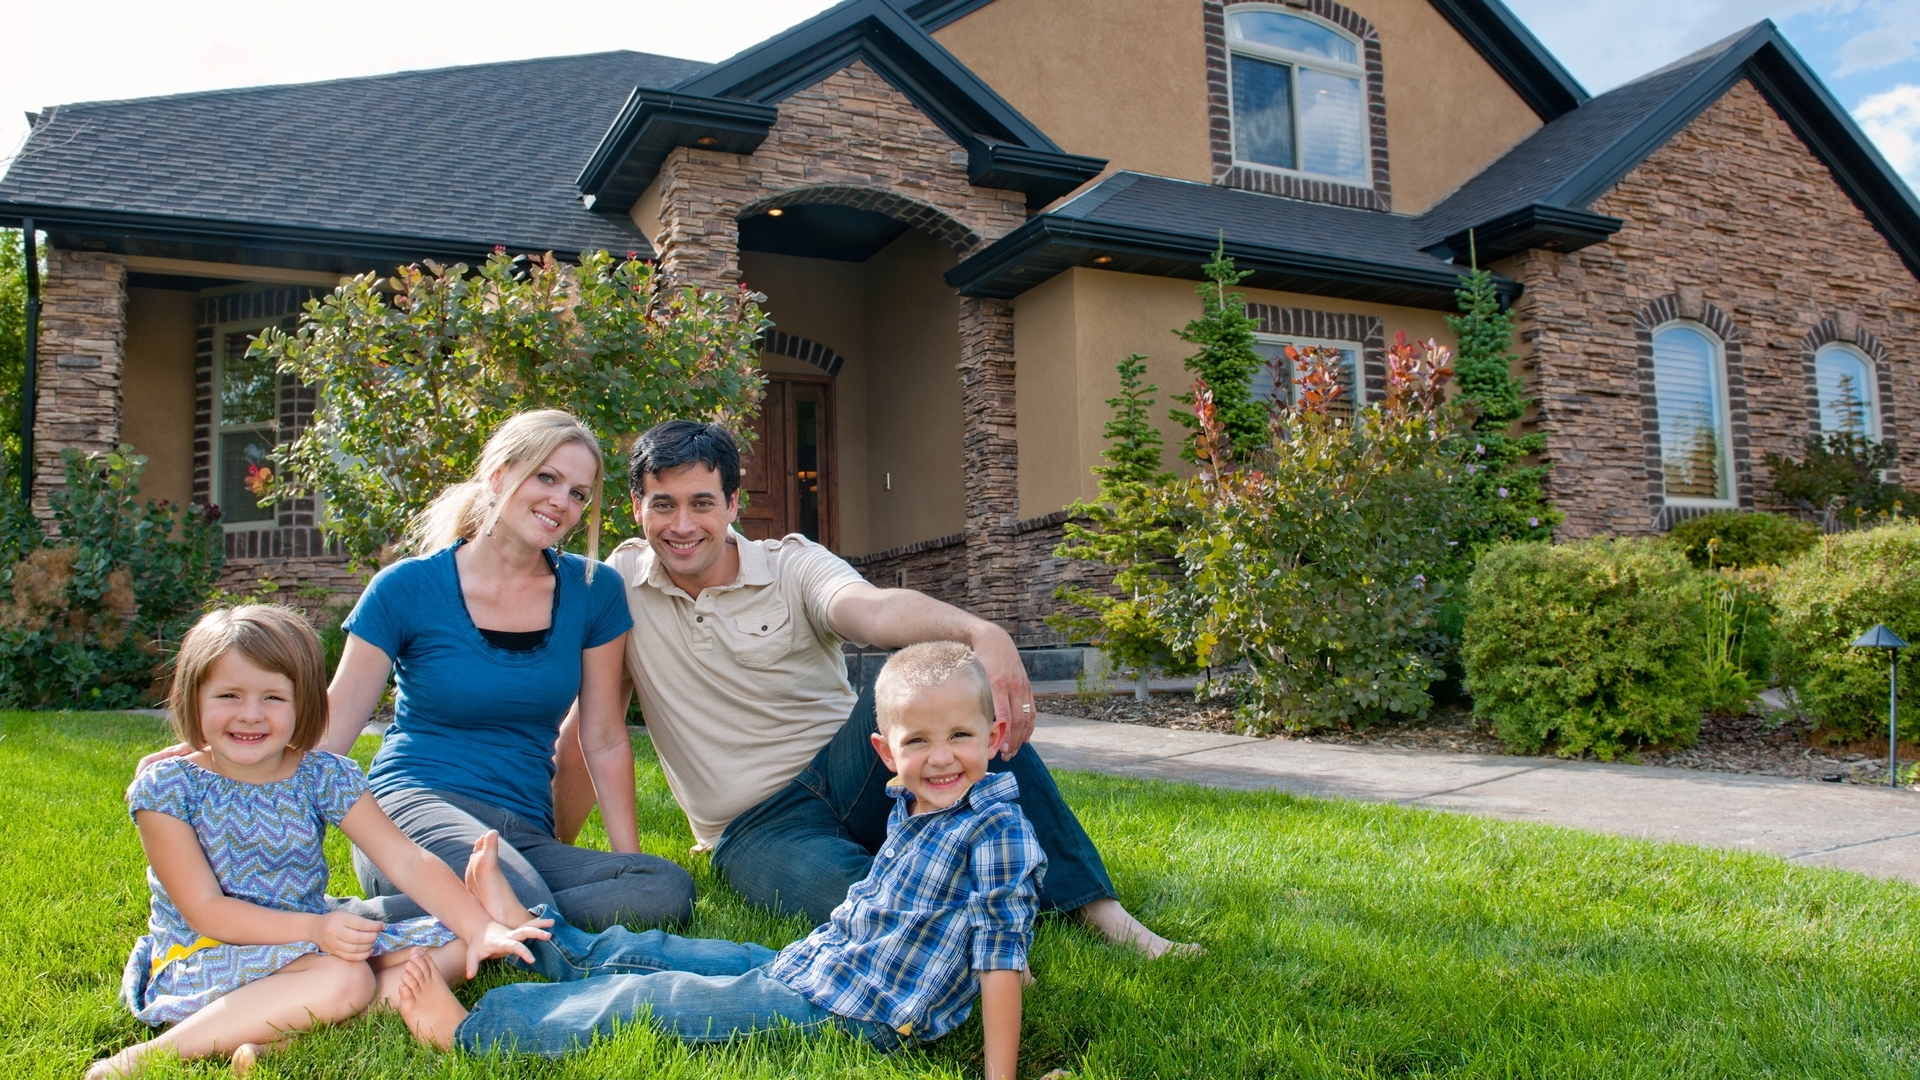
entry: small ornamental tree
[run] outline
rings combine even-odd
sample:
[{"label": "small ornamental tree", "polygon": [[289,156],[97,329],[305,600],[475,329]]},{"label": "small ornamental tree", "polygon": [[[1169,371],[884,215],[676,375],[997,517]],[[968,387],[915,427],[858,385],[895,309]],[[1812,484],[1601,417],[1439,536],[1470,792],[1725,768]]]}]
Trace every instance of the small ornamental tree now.
[{"label": "small ornamental tree", "polygon": [[1132,353],[1118,364],[1121,394],[1106,401],[1115,413],[1103,428],[1109,443],[1094,471],[1100,480],[1097,500],[1075,502],[1070,506],[1064,541],[1054,551],[1058,557],[1092,562],[1114,570],[1112,590],[1070,585],[1057,588],[1055,596],[1076,608],[1049,618],[1049,624],[1073,638],[1088,640],[1101,647],[1115,664],[1140,671],[1180,672],[1192,669],[1192,656],[1176,653],[1168,644],[1169,633],[1155,613],[1165,608],[1168,593],[1181,585],[1182,573],[1176,555],[1177,520],[1154,511],[1153,491],[1175,480],[1162,466],[1162,444],[1159,432],[1148,418],[1158,387],[1141,382],[1146,357]]},{"label": "small ornamental tree", "polygon": [[1346,418],[1333,406],[1344,392],[1340,354],[1328,348],[1288,349],[1298,377],[1294,403],[1275,410],[1266,441],[1249,455],[1237,456],[1204,380],[1194,390],[1201,474],[1189,483],[1161,488],[1162,514],[1184,512],[1191,522],[1179,538],[1179,555],[1189,580],[1184,592],[1169,595],[1188,604],[1188,611],[1166,613],[1175,644],[1210,666],[1240,665],[1227,676],[1239,694],[1239,720],[1253,731],[1368,725],[1389,716],[1422,717],[1432,702],[1427,688],[1439,674],[1436,616],[1447,585],[1428,576],[1444,560],[1456,525],[1461,464],[1452,446],[1456,434],[1442,392],[1452,374],[1446,348],[1408,342],[1402,333],[1388,353],[1386,395]]},{"label": "small ornamental tree", "polygon": [[[1184,366],[1208,386],[1212,395],[1212,412],[1236,455],[1250,454],[1266,443],[1269,409],[1253,394],[1253,379],[1267,366],[1257,351],[1253,320],[1246,315],[1245,295],[1229,290],[1252,272],[1236,270],[1232,260],[1224,254],[1223,237],[1212,260],[1202,268],[1208,280],[1196,289],[1203,299],[1203,316],[1188,323],[1177,335],[1200,350],[1184,360]],[[1194,410],[1196,398],[1191,393],[1175,395],[1174,400],[1188,407],[1171,412],[1173,420],[1197,434],[1201,429]],[[1182,459],[1198,464],[1194,442],[1188,441],[1181,449]]]},{"label": "small ornamental tree", "polygon": [[1770,451],[1762,459],[1772,478],[1771,501],[1814,518],[1828,520],[1844,528],[1870,527],[1902,513],[1909,498],[1900,486],[1885,479],[1885,472],[1897,463],[1893,448],[1850,430],[1805,437],[1800,461]]},{"label": "small ornamental tree", "polygon": [[551,257],[517,258],[498,250],[481,267],[426,265],[403,268],[388,282],[367,274],[308,304],[295,332],[263,331],[251,350],[272,359],[282,373],[323,389],[313,425],[273,453],[273,472],[257,486],[270,499],[317,492],[325,526],[358,564],[389,558],[414,517],[446,486],[467,478],[487,437],[509,415],[529,408],[558,407],[573,412],[599,435],[608,460],[604,528],[609,544],[635,531],[623,492],[631,439],[657,422],[679,418],[721,422],[743,439],[763,386],[757,366],[758,341],[768,324],[755,294],[676,287],[649,263],[590,251],[573,267]]},{"label": "small ornamental tree", "polygon": [[1490,273],[1476,266],[1456,294],[1461,314],[1445,319],[1460,341],[1454,364],[1458,385],[1457,401],[1465,411],[1468,431],[1459,444],[1464,461],[1461,494],[1468,507],[1447,572],[1454,582],[1463,584],[1478,553],[1504,540],[1547,540],[1563,517],[1549,505],[1544,489],[1548,467],[1527,461],[1546,447],[1542,434],[1510,435],[1513,424],[1523,416],[1529,403],[1520,380],[1511,376],[1513,330],[1511,317],[1501,306]]},{"label": "small ornamental tree", "polygon": [[28,508],[10,493],[0,493],[0,707],[106,709],[159,704],[165,697],[164,663],[214,591],[222,563],[219,526],[202,508],[139,500],[138,482],[146,460],[124,445],[115,453],[86,456],[72,449],[62,451],[67,485],[48,496],[57,536],[46,537]]}]

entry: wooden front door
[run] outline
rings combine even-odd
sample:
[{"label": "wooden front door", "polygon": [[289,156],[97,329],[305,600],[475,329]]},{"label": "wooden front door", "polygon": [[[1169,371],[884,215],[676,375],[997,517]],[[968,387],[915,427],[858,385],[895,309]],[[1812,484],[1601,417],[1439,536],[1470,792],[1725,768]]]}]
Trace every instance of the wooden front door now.
[{"label": "wooden front door", "polygon": [[834,547],[833,438],[831,379],[768,373],[765,399],[752,426],[757,439],[751,452],[743,459],[741,530],[749,539],[765,539],[799,533],[830,548]]}]

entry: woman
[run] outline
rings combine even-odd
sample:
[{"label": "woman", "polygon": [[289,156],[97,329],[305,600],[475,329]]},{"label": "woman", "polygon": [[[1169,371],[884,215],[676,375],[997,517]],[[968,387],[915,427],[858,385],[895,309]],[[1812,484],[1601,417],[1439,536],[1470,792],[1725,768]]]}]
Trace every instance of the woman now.
[{"label": "woman", "polygon": [[[632,625],[620,578],[597,561],[604,467],[597,438],[577,418],[556,409],[514,415],[489,438],[471,480],[448,489],[424,512],[411,537],[417,556],[388,566],[372,580],[343,627],[349,636],[329,692],[330,724],[322,749],[345,754],[370,717],[392,672],[397,678],[395,717],[367,776],[376,800],[406,835],[461,873],[476,839],[491,829],[501,832],[500,861],[517,894],[530,904],[551,903],[575,925],[678,922],[690,916],[695,889],[688,873],[665,859],[639,853],[632,761],[620,691],[626,634]],[[577,848],[555,839],[552,782],[558,728],[577,697],[579,738],[613,852]],[[354,867],[369,896],[397,894],[394,884],[356,849]],[[561,544],[586,516],[588,557],[562,553]]]}]

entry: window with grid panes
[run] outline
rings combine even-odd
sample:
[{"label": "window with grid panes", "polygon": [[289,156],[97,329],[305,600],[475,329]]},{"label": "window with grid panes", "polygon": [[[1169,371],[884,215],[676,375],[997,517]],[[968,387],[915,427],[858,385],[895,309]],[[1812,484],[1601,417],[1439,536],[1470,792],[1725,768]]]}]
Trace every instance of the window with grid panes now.
[{"label": "window with grid panes", "polygon": [[1232,137],[1235,160],[1245,164],[1364,183],[1370,174],[1365,82],[1358,41],[1340,30],[1307,16],[1272,8],[1236,6],[1226,17],[1230,62]]}]

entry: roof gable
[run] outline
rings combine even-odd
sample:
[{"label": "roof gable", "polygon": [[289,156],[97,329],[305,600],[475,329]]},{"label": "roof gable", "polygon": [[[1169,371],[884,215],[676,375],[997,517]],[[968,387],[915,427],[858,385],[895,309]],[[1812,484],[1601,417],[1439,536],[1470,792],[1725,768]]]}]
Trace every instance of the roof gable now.
[{"label": "roof gable", "polygon": [[[1770,20],[1759,24],[1601,96],[1541,128],[1426,214],[1425,236],[1430,249],[1465,255],[1468,229],[1473,230],[1483,259],[1493,259],[1531,246],[1553,246],[1567,250],[1598,239],[1619,227],[1619,222],[1588,212],[1587,207],[1744,79],[1752,81],[1795,133],[1833,173],[1837,181],[1916,275],[1920,277],[1920,203]],[[1540,221],[1550,218],[1574,224],[1559,243],[1541,244]]]},{"label": "roof gable", "polygon": [[698,145],[739,153],[753,152],[777,118],[777,103],[859,60],[901,91],[969,155],[969,180],[976,185],[1025,191],[1031,205],[1044,205],[1099,174],[1104,160],[1068,154],[935,41],[922,26],[886,0],[849,0],[657,94],[635,93],[580,175],[579,186],[597,210],[626,211],[651,182],[666,154],[676,147]]}]

